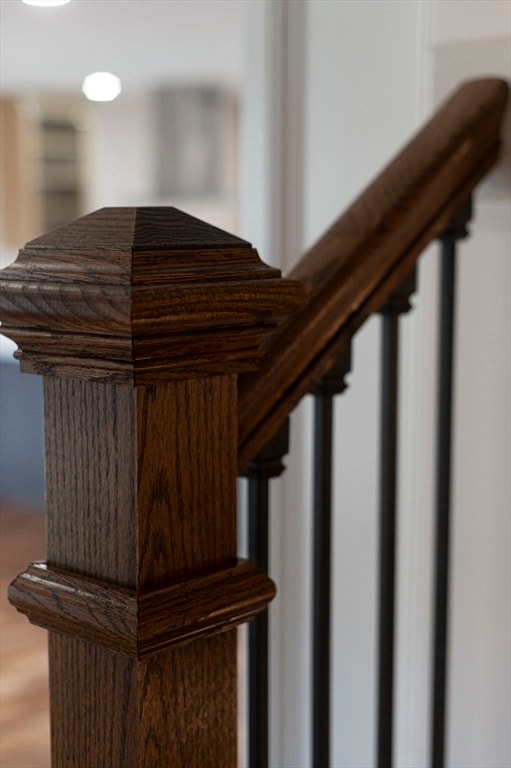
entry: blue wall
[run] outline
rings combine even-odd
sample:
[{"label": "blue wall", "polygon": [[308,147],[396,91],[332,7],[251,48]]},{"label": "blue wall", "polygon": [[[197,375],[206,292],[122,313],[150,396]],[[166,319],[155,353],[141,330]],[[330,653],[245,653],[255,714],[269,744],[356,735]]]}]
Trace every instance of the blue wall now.
[{"label": "blue wall", "polygon": [[11,500],[17,503],[42,506],[44,502],[44,487],[42,380],[40,376],[21,374],[17,363],[0,360],[0,499]]}]

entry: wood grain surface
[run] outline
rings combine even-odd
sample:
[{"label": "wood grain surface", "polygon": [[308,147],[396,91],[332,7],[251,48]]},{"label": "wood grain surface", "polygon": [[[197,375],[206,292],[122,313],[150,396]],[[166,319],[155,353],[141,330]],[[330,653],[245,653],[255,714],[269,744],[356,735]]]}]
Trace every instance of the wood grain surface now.
[{"label": "wood grain surface", "polygon": [[275,594],[275,584],[250,561],[239,560],[235,565],[214,569],[199,576],[177,581],[165,587],[138,592],[58,569],[52,568],[41,562],[33,563],[13,581],[9,589],[9,601],[33,623],[50,630],[69,635],[103,646],[113,652],[139,658],[201,637],[208,636],[253,619],[257,613],[265,607]]},{"label": "wood grain surface", "polygon": [[203,768],[236,765],[236,623],[253,617],[274,595],[273,583],[250,564],[239,564],[236,556],[237,372],[252,367],[273,327],[304,301],[303,287],[263,264],[249,244],[172,208],[104,209],[28,244],[0,277],[0,314],[5,332],[19,342],[21,368],[44,373],[48,567],[31,565],[10,588],[14,603],[32,619],[48,627],[53,768],[157,768],[169,765]]},{"label": "wood grain surface", "polygon": [[306,254],[289,275],[290,279],[301,281],[309,300],[274,335],[256,374],[240,377],[239,416],[239,468],[243,468],[277,430],[301,398],[328,369],[362,323],[386,301],[392,291],[410,274],[419,255],[429,242],[440,234],[467,199],[476,185],[497,159],[500,146],[499,132],[508,96],[508,85],[502,81],[490,79],[466,83],[457,92]]},{"label": "wood grain surface", "polygon": [[15,262],[0,273],[0,315],[3,333],[18,343],[21,370],[49,375],[125,383],[149,384],[157,379],[188,378],[196,375],[255,369],[265,340],[282,320],[304,302],[304,291],[298,282],[281,279],[280,271],[264,264],[250,244],[173,208],[104,208],[26,244]]},{"label": "wood grain surface", "polygon": [[[236,631],[231,630],[220,635],[203,639],[139,661],[110,653],[96,645],[50,633],[50,686],[52,693],[52,768],[161,768],[171,766],[215,768],[236,766],[236,667]],[[64,718],[55,717],[55,713],[66,713]]]},{"label": "wood grain surface", "polygon": [[[236,565],[236,377],[227,375],[132,388],[104,383],[45,378],[45,409],[48,522],[48,563],[51,568],[63,569],[135,591],[139,603],[178,580],[189,580],[209,569]],[[236,646],[233,632],[223,631],[219,641],[196,640],[182,648],[159,651],[155,660],[124,658],[109,637],[112,653],[71,637],[50,634],[50,666],[53,764],[57,768],[81,768],[122,765],[157,768],[168,765],[169,754],[182,755],[175,766],[216,766],[221,759],[234,766],[236,743],[224,742],[219,757],[219,734],[236,733]],[[132,613],[136,646],[142,645],[143,623],[139,605]],[[203,713],[200,725],[189,718],[187,699]],[[224,622],[219,618],[216,628],[224,630],[232,623],[224,611]],[[143,713],[151,711],[150,729]]]}]

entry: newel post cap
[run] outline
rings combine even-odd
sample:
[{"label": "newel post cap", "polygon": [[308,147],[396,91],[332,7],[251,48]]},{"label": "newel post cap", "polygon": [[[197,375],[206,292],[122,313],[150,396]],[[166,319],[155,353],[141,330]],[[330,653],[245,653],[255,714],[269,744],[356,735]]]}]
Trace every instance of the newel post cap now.
[{"label": "newel post cap", "polygon": [[3,332],[19,345],[16,354],[24,371],[122,383],[146,383],[167,378],[251,370],[256,367],[266,339],[278,323],[304,303],[302,284],[282,278],[279,270],[266,266],[249,243],[171,207],[143,207],[139,208],[104,208],[26,244],[15,262],[0,273],[0,318]]}]

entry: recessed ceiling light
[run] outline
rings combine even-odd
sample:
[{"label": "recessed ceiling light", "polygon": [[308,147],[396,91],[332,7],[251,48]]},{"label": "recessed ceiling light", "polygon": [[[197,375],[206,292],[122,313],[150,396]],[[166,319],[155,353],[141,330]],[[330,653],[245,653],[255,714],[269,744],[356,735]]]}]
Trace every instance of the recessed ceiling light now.
[{"label": "recessed ceiling light", "polygon": [[70,0],[22,0],[25,4],[33,6],[49,7],[56,6],[60,6],[66,4],[70,2]]},{"label": "recessed ceiling light", "polygon": [[95,72],[85,77],[83,82],[82,91],[89,100],[94,101],[106,102],[114,100],[121,92],[121,82],[119,78],[111,73],[107,72]]}]

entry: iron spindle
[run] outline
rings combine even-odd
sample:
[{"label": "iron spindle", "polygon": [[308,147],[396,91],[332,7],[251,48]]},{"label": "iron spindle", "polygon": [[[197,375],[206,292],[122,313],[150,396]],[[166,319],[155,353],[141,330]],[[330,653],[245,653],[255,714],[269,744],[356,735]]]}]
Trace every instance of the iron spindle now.
[{"label": "iron spindle", "polygon": [[329,767],[330,736],[330,651],[331,619],[331,512],[332,490],[332,431],[333,397],[346,389],[345,377],[351,368],[351,348],[348,347],[331,370],[312,390],[315,397],[314,432],[313,531],[313,594],[312,609],[313,627],[312,650],[313,655],[312,696],[312,734],[313,768],[323,768]]},{"label": "iron spindle", "polygon": [[393,750],[394,639],[395,633],[395,592],[397,468],[398,424],[398,373],[399,351],[399,315],[410,310],[409,296],[415,291],[415,271],[390,298],[382,309],[382,363],[381,386],[380,479],[379,585],[378,672],[377,768],[392,768]]},{"label": "iron spindle", "polygon": [[456,241],[469,235],[466,226],[471,217],[471,201],[467,201],[441,238],[440,309],[438,348],[438,406],[436,472],[436,510],[434,610],[432,718],[431,768],[444,768],[445,758],[447,664],[449,568],[451,471],[452,413],[455,291]]},{"label": "iron spindle", "polygon": [[[248,631],[248,669],[249,691],[249,767],[254,768],[266,768],[268,763],[269,692],[268,687],[269,643],[268,610],[264,610],[250,625]],[[248,499],[249,521],[248,532],[249,548],[249,558],[257,563],[262,570],[268,572],[269,549],[268,522],[269,494],[269,476],[250,477]]]},{"label": "iron spindle", "polygon": [[[289,418],[280,430],[243,472],[248,479],[248,555],[266,574],[269,569],[269,482],[271,478],[279,476],[286,469],[281,460],[289,449]],[[267,608],[248,626],[248,696],[249,700],[248,745],[248,762],[250,768],[267,768],[269,763],[269,622]]]}]

